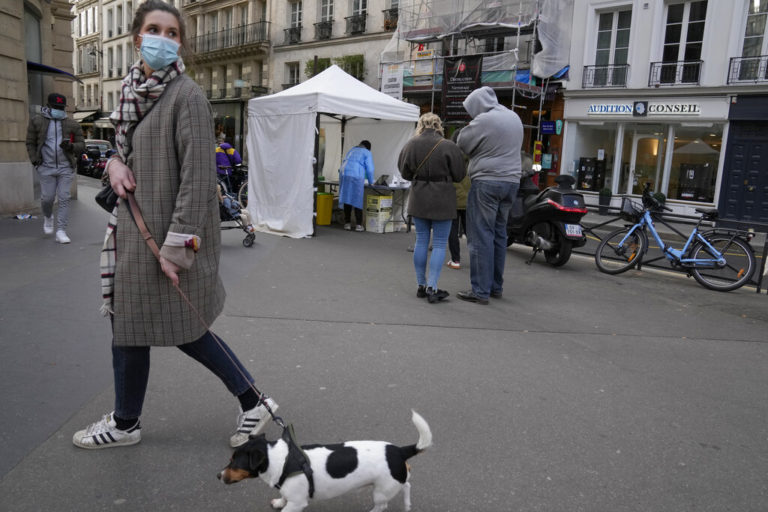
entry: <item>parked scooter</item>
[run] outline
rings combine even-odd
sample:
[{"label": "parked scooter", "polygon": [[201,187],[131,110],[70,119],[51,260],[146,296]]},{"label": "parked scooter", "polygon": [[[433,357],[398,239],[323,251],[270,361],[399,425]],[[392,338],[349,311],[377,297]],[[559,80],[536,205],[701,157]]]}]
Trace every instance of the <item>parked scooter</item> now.
[{"label": "parked scooter", "polygon": [[538,252],[543,252],[547,263],[557,267],[563,265],[569,260],[573,247],[581,247],[587,243],[580,221],[587,212],[583,195],[572,188],[576,180],[570,175],[561,175],[555,178],[556,186],[550,187],[541,192],[532,180],[533,172],[525,172],[518,193],[518,199],[510,214],[507,226],[508,246],[515,242],[524,244],[533,248],[533,253],[526,263],[530,264]]}]

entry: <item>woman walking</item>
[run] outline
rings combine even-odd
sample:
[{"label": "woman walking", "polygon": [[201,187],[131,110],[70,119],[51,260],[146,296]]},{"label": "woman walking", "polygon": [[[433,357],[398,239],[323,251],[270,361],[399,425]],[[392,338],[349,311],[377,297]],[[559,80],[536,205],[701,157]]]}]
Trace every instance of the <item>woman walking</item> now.
[{"label": "woman walking", "polygon": [[[278,405],[254,389],[252,377],[225,343],[205,327],[212,324],[223,308],[225,293],[218,271],[220,251],[219,210],[216,189],[214,127],[209,104],[198,84],[184,74],[184,64],[178,53],[185,45],[185,26],[178,10],[162,0],[146,0],[136,11],[131,30],[134,45],[141,55],[122,82],[120,104],[112,115],[119,155],[106,164],[110,182],[121,201],[112,213],[102,254],[103,311],[111,316],[113,335],[112,348],[115,394],[115,410],[72,436],[76,447],[95,449],[136,444],[141,440],[140,418],[148,382],[151,346],[175,346],[213,372],[238,400],[242,411],[229,444],[234,447],[246,443],[249,434],[258,433],[270,418],[267,406],[274,411]],[[127,194],[134,194],[148,229],[160,248],[159,262],[143,238],[127,207]],[[175,286],[182,290],[194,308],[183,299]]]},{"label": "woman walking", "polygon": [[[430,112],[419,117],[415,135],[403,148],[399,156],[398,167],[403,178],[412,182],[408,204],[408,214],[412,216],[416,230],[416,241],[413,258],[417,281],[417,297],[427,298],[430,303],[436,303],[448,297],[449,293],[438,288],[438,282],[445,257],[447,241],[452,222],[457,213],[456,192],[453,184],[461,181],[466,173],[463,154],[456,144],[444,138],[442,124],[438,116]],[[427,273],[427,262],[430,243],[432,237],[432,252]]]}]

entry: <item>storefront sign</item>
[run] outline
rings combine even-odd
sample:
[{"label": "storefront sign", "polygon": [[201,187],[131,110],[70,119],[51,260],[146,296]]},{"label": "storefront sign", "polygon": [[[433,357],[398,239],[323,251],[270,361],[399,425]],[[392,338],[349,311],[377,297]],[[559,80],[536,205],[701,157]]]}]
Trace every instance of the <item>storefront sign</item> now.
[{"label": "storefront sign", "polygon": [[657,103],[646,101],[636,101],[631,103],[612,103],[590,104],[587,111],[588,115],[614,115],[624,116],[622,115],[637,117],[657,116],[692,115],[697,116],[701,114],[700,104],[696,103]]},{"label": "storefront sign", "polygon": [[553,121],[542,121],[541,124],[541,133],[544,134],[555,134],[555,122]]}]

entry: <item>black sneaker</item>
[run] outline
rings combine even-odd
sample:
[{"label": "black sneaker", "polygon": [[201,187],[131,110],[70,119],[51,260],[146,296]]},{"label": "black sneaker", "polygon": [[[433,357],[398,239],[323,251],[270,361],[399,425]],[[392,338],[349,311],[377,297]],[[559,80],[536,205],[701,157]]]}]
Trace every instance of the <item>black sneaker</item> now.
[{"label": "black sneaker", "polygon": [[470,290],[468,291],[457,292],[457,297],[462,300],[479,304],[484,305],[489,305],[489,299],[484,299],[476,295],[473,291]]},{"label": "black sneaker", "polygon": [[449,296],[449,292],[439,289],[435,291],[431,288],[427,288],[426,292],[429,303],[435,303],[441,301]]},{"label": "black sneaker", "polygon": [[417,295],[416,293],[417,298],[426,298],[427,296],[426,287],[423,285],[419,285],[417,291]]}]

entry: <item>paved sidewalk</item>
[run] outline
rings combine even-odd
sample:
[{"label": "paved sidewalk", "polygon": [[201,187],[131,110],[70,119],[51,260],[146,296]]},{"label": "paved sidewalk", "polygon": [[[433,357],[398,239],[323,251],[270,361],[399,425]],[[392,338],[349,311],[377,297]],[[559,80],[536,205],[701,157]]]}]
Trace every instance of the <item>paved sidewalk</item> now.
[{"label": "paved sidewalk", "polygon": [[[417,440],[409,409],[417,409],[433,427],[435,446],[412,460],[414,511],[562,511],[607,512],[768,510],[768,432],[767,325],[766,297],[745,289],[726,294],[707,291],[691,280],[657,272],[629,272],[618,277],[599,274],[590,258],[578,256],[558,270],[538,261],[526,266],[527,249],[508,250],[504,296],[485,307],[456,300],[455,292],[469,288],[469,268],[443,270],[439,285],[452,293],[447,303],[432,305],[415,297],[410,234],[349,233],[335,226],[319,229],[316,238],[296,240],[258,233],[252,249],[241,246],[242,231],[224,231],[221,272],[229,295],[224,313],[213,326],[256,376],[257,385],[280,402],[279,414],[295,426],[300,443],[335,442],[350,439],[385,439],[403,445]],[[225,486],[214,478],[232,454],[227,442],[235,421],[237,405],[216,378],[174,349],[154,349],[141,444],[91,453],[71,445],[71,434],[113,408],[108,322],[99,316],[98,258],[106,215],[92,202],[97,182],[81,178],[80,197],[73,205],[70,245],[62,246],[43,236],[40,221],[0,220],[0,502],[2,511],[207,510],[266,510],[277,493],[258,481]],[[308,512],[371,509],[368,489],[324,502],[311,502]],[[401,497],[394,498],[389,510],[402,511]]]}]

